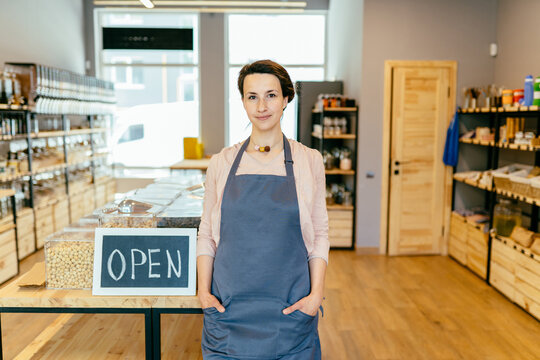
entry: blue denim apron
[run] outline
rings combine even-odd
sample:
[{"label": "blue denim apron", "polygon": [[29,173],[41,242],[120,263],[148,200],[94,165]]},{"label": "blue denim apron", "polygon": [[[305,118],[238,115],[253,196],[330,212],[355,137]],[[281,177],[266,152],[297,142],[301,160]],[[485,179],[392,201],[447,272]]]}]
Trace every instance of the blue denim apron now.
[{"label": "blue denim apron", "polygon": [[204,322],[202,340],[203,359],[250,359],[317,360],[322,358],[317,327],[318,315],[310,316],[297,310],[286,316],[281,311],[310,293],[310,281],[307,251],[302,236],[290,145],[283,135],[286,176],[246,174],[236,175],[240,161],[250,139],[245,141],[234,161],[229,173],[222,200],[221,215],[220,241],[215,257],[211,292],[221,301],[226,310],[223,314],[212,308],[204,309]]}]

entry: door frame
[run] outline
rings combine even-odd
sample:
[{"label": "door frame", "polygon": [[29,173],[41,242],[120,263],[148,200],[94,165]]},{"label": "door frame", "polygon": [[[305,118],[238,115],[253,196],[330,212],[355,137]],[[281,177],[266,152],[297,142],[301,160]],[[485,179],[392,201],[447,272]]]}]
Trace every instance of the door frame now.
[{"label": "door frame", "polygon": [[[450,91],[448,99],[448,106],[447,127],[449,124],[455,111],[456,95],[457,62],[444,60],[443,61],[385,60],[384,79],[383,128],[381,182],[381,194],[380,233],[379,254],[388,254],[389,199],[390,181],[390,161],[391,131],[393,72],[394,68],[401,67],[418,68],[416,67],[429,68],[449,68],[449,77]],[[443,227],[444,225],[444,244],[440,247],[443,255],[447,255],[447,249],[452,198],[452,188],[453,174],[452,167],[446,165],[445,174]]]}]

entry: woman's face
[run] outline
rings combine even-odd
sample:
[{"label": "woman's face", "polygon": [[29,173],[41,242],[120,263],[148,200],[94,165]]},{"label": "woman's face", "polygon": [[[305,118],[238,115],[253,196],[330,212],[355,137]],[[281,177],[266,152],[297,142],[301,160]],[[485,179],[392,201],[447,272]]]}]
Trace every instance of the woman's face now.
[{"label": "woman's face", "polygon": [[275,75],[269,74],[264,74],[255,73],[246,76],[244,80],[244,89],[243,104],[250,121],[254,127],[261,131],[268,131],[280,126],[280,121],[283,111],[287,104],[287,98],[283,96],[279,80]]}]

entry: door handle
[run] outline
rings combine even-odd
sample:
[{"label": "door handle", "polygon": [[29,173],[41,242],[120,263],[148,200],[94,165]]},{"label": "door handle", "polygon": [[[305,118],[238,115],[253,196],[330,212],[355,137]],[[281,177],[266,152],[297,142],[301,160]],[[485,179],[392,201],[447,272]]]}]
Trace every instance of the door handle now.
[{"label": "door handle", "polygon": [[394,162],[395,166],[398,166],[411,163],[411,161],[396,161]]}]

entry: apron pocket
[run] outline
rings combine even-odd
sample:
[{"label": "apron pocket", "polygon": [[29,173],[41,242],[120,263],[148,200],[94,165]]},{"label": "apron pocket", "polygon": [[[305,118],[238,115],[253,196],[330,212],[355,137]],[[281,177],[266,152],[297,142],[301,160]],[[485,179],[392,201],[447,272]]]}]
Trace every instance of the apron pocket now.
[{"label": "apron pocket", "polygon": [[[318,314],[314,316],[311,316],[300,311],[297,310],[288,315],[281,314],[278,343],[278,356],[296,353],[313,346],[317,337]],[[284,303],[281,308],[283,309],[291,305],[290,304]]]},{"label": "apron pocket", "polygon": [[227,348],[226,353],[230,356],[267,359],[275,359],[277,355],[277,339],[281,312],[283,308],[280,301],[274,298],[262,297],[243,296],[233,298],[226,310],[219,318],[219,322],[223,323],[227,330]]},{"label": "apron pocket", "polygon": [[[221,353],[225,353],[228,330],[225,325],[221,320],[221,319],[225,313],[221,313],[214,307],[202,309],[204,314],[202,344],[203,348],[210,349],[213,351]],[[227,307],[230,301],[230,297],[221,304],[226,308],[226,312],[228,311]]]}]

